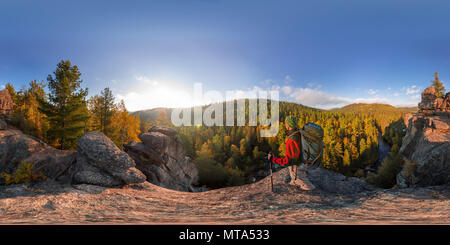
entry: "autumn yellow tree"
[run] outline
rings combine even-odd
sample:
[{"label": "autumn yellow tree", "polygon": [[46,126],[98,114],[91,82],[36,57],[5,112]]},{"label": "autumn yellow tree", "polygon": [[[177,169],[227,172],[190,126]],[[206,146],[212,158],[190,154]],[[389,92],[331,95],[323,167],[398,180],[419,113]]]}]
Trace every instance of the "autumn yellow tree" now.
[{"label": "autumn yellow tree", "polygon": [[49,127],[49,125],[45,115],[39,111],[39,100],[45,100],[45,86],[44,82],[38,82],[35,80],[30,82],[28,88],[24,87],[19,91],[15,93],[14,87],[10,84],[7,85],[7,88],[10,93],[15,105],[14,106],[13,114],[14,118],[12,123],[21,129],[24,133],[32,135],[36,137],[45,141],[46,139],[46,133]]},{"label": "autumn yellow tree", "polygon": [[118,105],[113,115],[113,119],[111,123],[111,135],[108,135],[117,146],[121,149],[123,149],[122,143],[123,144],[133,140],[137,140],[140,133],[140,121],[137,115],[132,115],[128,112],[126,108],[123,99]]}]

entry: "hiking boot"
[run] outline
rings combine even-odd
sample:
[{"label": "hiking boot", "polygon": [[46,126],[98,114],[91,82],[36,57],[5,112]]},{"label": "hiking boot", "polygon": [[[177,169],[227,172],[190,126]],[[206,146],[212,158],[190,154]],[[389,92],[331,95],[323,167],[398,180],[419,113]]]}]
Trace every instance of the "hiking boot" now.
[{"label": "hiking boot", "polygon": [[314,190],[316,187],[312,184],[307,176],[307,173],[304,171],[299,171],[297,177],[297,179],[293,182],[295,182],[294,184],[298,186],[303,190],[308,190],[306,191]]},{"label": "hiking boot", "polygon": [[294,181],[294,185],[298,186],[303,190],[307,191],[311,191],[315,189],[316,188],[310,181],[306,179],[307,180],[302,179],[298,179]]}]

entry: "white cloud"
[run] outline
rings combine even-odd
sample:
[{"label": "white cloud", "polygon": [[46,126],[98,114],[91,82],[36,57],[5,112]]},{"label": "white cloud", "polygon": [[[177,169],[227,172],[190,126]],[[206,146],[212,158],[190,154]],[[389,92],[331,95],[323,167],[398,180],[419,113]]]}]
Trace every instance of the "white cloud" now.
[{"label": "white cloud", "polygon": [[385,98],[373,97],[375,98],[358,98],[353,101],[353,103],[364,103],[371,104],[373,103],[386,104],[390,101],[389,100]]},{"label": "white cloud", "polygon": [[420,98],[420,94],[417,94],[413,96],[410,96],[410,99],[413,100],[419,100]]},{"label": "white cloud", "polygon": [[149,85],[157,85],[158,83],[158,81],[154,80],[151,79],[145,76],[136,76],[137,77],[135,77],[137,81],[138,79],[138,81],[147,83]]},{"label": "white cloud", "polygon": [[412,87],[407,87],[406,90],[406,95],[411,95],[419,93],[421,89],[415,85],[410,86]]},{"label": "white cloud", "polygon": [[288,86],[283,86],[281,89],[285,96],[286,94],[286,96],[292,93],[292,87]]},{"label": "white cloud", "polygon": [[0,89],[5,89],[5,85],[0,85]]},{"label": "white cloud", "polygon": [[291,93],[287,97],[292,99],[296,102],[305,105],[314,107],[325,108],[329,108],[351,103],[353,101],[348,98],[340,97],[328,94],[322,91],[317,89],[307,88],[293,88]]},{"label": "white cloud", "polygon": [[[317,108],[326,109],[341,107],[353,103],[377,103],[390,104],[396,106],[401,105],[406,106],[417,105],[420,95],[420,88],[414,85],[409,87],[402,88],[402,93],[397,92],[386,98],[380,95],[378,90],[369,89],[367,92],[371,96],[354,98],[355,97],[338,96],[322,90],[314,83],[308,83],[306,87],[296,87],[287,85],[281,86],[276,84],[270,79],[266,79],[267,86],[260,87],[255,86],[246,90],[242,89],[227,91],[232,98],[226,98],[225,90],[219,92],[223,97],[213,98],[218,100],[222,100],[249,98],[256,98],[262,95],[258,92],[272,90],[279,90],[280,101],[290,101]],[[210,99],[204,98],[193,98],[193,94],[192,85],[186,88],[170,82],[163,80],[158,81],[144,76],[136,76],[133,85],[125,90],[115,93],[118,100],[123,99],[128,109],[132,111],[155,108],[156,107],[189,107],[195,105],[206,104],[211,103]],[[411,96],[399,96],[405,93]],[[203,88],[203,95],[208,91]]]},{"label": "white cloud", "polygon": [[321,84],[318,84],[314,82],[311,82],[307,83],[307,86],[311,88],[319,89],[323,87],[322,86]]}]

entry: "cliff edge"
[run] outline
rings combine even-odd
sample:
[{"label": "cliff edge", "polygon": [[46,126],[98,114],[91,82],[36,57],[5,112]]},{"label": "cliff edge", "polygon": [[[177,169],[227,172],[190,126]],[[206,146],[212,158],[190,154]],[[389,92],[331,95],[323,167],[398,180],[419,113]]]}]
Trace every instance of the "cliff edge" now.
[{"label": "cliff edge", "polygon": [[414,114],[409,114],[405,115],[404,120],[407,130],[399,152],[405,158],[405,163],[403,169],[397,176],[397,184],[401,187],[428,186],[450,184],[450,92],[443,98],[437,98],[435,88],[430,85],[422,94],[422,100],[419,104],[419,112]]}]

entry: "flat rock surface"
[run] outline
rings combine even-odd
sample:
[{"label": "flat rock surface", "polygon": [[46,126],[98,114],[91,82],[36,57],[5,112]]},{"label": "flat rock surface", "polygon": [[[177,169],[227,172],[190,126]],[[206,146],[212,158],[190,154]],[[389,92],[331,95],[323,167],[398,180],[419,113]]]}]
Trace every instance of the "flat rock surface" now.
[{"label": "flat rock surface", "polygon": [[198,193],[181,192],[160,187],[147,182],[118,188],[106,188],[84,184],[74,186],[57,184],[52,181],[33,185],[0,186],[0,223],[5,224],[163,224],[450,224],[450,186],[444,186],[383,190],[377,189],[347,194],[332,193],[319,188],[309,192],[286,184],[287,171],[284,169],[274,174],[274,194],[270,189],[270,178],[266,178],[258,182],[244,186],[224,188]]}]

